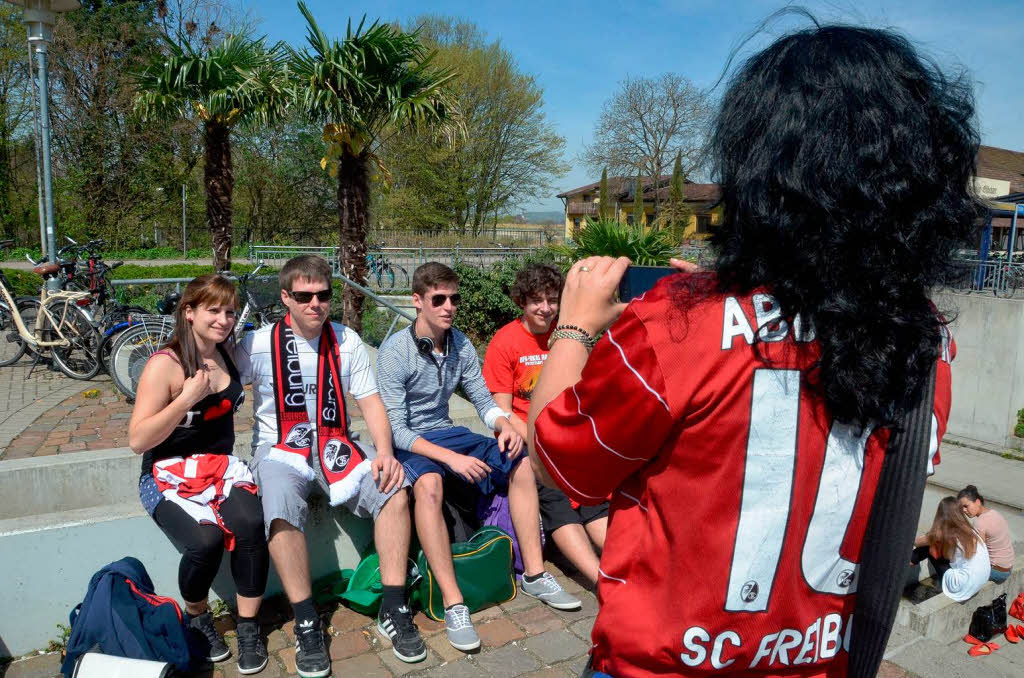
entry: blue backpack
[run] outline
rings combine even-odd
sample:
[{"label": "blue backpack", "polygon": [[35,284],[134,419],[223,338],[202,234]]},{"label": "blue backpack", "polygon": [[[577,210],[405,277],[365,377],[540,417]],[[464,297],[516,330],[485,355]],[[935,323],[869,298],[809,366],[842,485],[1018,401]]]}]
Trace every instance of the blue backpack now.
[{"label": "blue backpack", "polygon": [[125,557],[102,568],[91,578],[84,601],[73,609],[70,615],[71,632],[61,672],[69,677],[79,656],[89,651],[98,651],[107,655],[167,662],[180,671],[189,671],[190,655],[183,612],[175,600],[156,595],[150,578],[141,562],[133,557]]}]

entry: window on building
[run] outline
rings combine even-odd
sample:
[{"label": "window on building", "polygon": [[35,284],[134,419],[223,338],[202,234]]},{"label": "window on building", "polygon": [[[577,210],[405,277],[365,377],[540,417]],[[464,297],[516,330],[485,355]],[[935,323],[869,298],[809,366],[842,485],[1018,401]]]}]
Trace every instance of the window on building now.
[{"label": "window on building", "polygon": [[711,234],[711,215],[706,214],[696,216],[696,234]]},{"label": "window on building", "polygon": [[627,217],[627,225],[631,226],[634,225],[634,215],[632,214],[628,214]]},{"label": "window on building", "polygon": [[572,235],[573,239],[578,239],[581,229],[581,218],[574,218],[572,222]]}]

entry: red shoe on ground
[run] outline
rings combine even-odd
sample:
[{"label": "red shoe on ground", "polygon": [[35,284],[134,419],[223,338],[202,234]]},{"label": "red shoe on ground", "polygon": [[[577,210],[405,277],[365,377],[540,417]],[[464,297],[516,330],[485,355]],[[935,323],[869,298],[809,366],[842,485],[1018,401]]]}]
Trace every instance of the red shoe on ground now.
[{"label": "red shoe on ground", "polygon": [[968,654],[973,657],[988,655],[992,654],[992,650],[989,643],[981,643],[983,644],[972,645],[972,647],[968,649]]},{"label": "red shoe on ground", "polygon": [[1014,625],[1009,625],[1006,630],[1004,634],[1005,637],[1008,642],[1015,644],[1020,642],[1021,638],[1016,629]]}]

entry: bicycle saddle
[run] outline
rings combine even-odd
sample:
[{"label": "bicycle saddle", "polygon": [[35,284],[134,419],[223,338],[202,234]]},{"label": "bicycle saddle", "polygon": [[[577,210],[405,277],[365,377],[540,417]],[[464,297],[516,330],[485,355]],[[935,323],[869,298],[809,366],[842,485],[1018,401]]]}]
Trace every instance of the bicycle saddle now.
[{"label": "bicycle saddle", "polygon": [[167,315],[173,314],[178,303],[181,297],[180,293],[172,292],[165,295],[161,300],[157,302],[157,310],[160,314]]},{"label": "bicycle saddle", "polygon": [[32,269],[33,273],[45,277],[52,276],[59,272],[60,268],[59,264],[47,263],[43,263],[36,266]]}]

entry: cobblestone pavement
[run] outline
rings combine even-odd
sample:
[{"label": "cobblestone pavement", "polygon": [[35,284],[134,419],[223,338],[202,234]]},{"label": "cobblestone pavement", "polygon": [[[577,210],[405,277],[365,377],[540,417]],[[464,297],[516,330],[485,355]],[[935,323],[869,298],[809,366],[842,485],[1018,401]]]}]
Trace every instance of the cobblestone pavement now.
[{"label": "cobblestone pavement", "polygon": [[[443,625],[417,613],[416,622],[428,648],[427,658],[420,663],[406,664],[395,658],[389,641],[376,632],[375,620],[340,606],[323,607],[320,612],[329,636],[327,641],[334,677],[389,678],[393,676],[465,678],[570,678],[579,676],[586,663],[590,632],[598,610],[595,596],[558,570],[556,566],[548,564],[548,571],[555,573],[565,588],[581,598],[584,604],[581,610],[569,612],[554,610],[522,594],[507,603],[475,613],[472,618],[482,640],[481,650],[467,654],[450,647],[443,630]],[[294,637],[290,609],[281,596],[264,602],[260,615],[270,655],[267,667],[257,675],[263,678],[296,677]],[[0,669],[1,678],[51,678],[59,668],[59,654],[52,653],[21,660]],[[233,652],[232,658],[215,665],[209,665],[189,675],[193,678],[234,678],[239,675],[233,658],[237,648],[231,618],[221,617],[217,622]],[[893,664],[883,663],[878,678],[911,678],[915,676]]]}]

